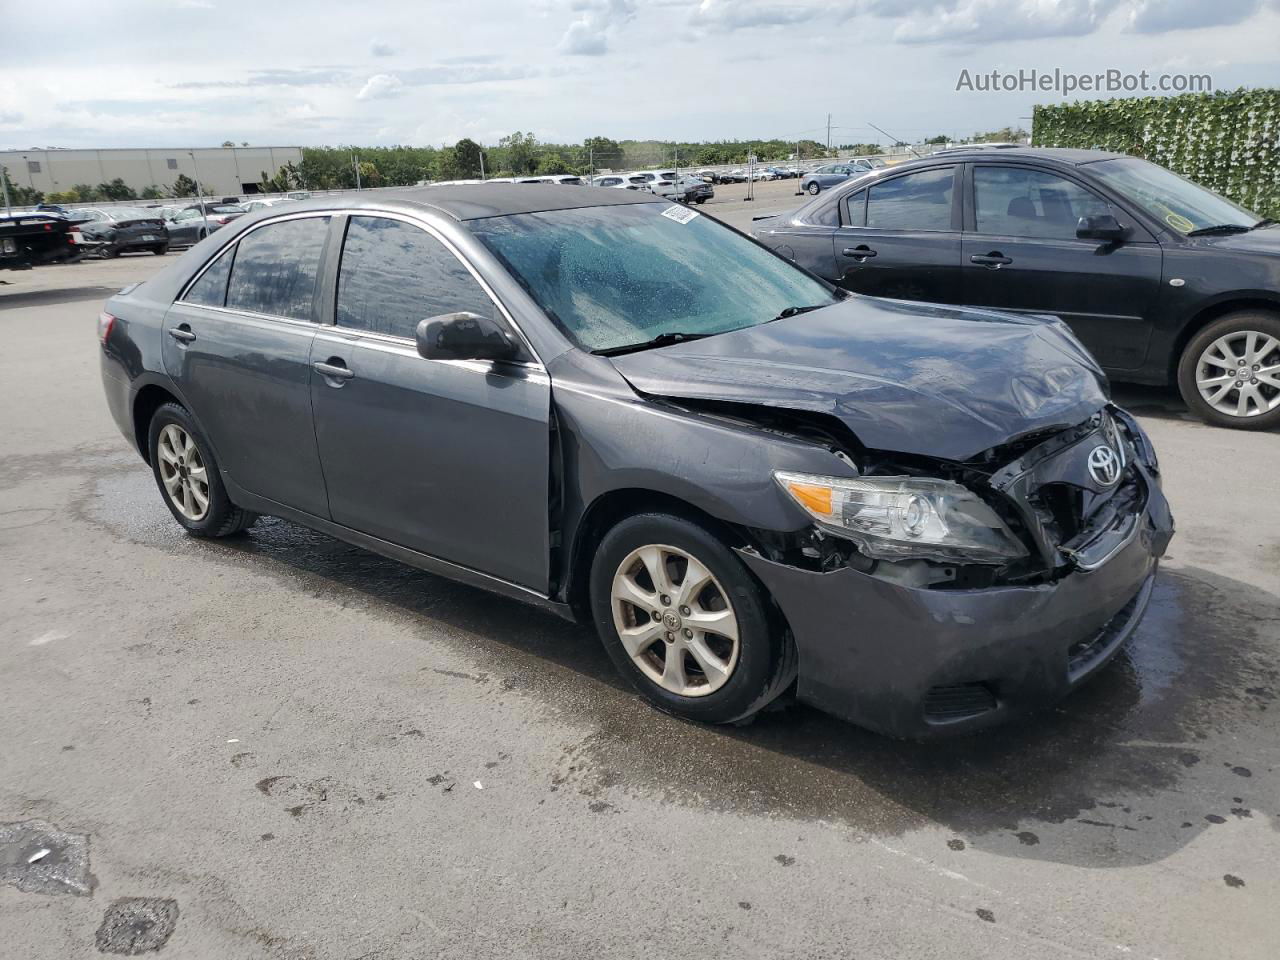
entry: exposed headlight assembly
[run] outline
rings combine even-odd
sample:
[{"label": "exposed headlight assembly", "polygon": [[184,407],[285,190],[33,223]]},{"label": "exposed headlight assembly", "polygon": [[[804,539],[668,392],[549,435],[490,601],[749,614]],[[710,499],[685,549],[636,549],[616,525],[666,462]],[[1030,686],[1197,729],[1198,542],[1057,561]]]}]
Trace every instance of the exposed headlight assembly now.
[{"label": "exposed headlight assembly", "polygon": [[913,558],[946,562],[1003,563],[1026,556],[1027,550],[989,505],[963,486],[943,480],[902,477],[843,478],[776,472],[775,480],[823,529],[856,543],[864,554],[875,559],[894,560]]}]

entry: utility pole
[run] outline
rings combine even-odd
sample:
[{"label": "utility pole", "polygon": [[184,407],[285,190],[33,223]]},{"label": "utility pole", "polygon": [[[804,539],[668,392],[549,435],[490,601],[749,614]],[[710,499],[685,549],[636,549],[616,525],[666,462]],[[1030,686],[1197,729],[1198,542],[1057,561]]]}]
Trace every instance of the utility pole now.
[{"label": "utility pole", "polygon": [[479,153],[481,179],[483,182],[486,178],[484,163],[484,152],[482,144]]},{"label": "utility pole", "polygon": [[209,208],[205,204],[205,191],[200,185],[200,161],[196,160],[196,151],[188,150],[186,155],[191,157],[191,164],[196,173],[196,201],[200,206],[200,219],[205,221],[205,237],[209,236]]},{"label": "utility pole", "polygon": [[797,182],[796,189],[794,193],[795,196],[802,196],[804,192],[801,188],[802,179],[801,174],[801,140],[798,138],[796,142],[795,164],[796,178]]},{"label": "utility pole", "polygon": [[831,124],[832,116],[829,112],[827,120],[827,136],[826,141],[827,155],[830,156],[831,152]]},{"label": "utility pole", "polygon": [[595,177],[594,154],[594,150],[593,145],[589,147],[589,158],[590,182],[594,184]]},{"label": "utility pole", "polygon": [[360,167],[358,157],[358,155],[353,154],[352,156],[356,182],[356,190],[361,191],[361,180]]},{"label": "utility pole", "polygon": [[3,196],[6,212],[6,216],[11,216],[12,213],[8,183],[7,167],[0,166],[0,187],[3,191]]}]

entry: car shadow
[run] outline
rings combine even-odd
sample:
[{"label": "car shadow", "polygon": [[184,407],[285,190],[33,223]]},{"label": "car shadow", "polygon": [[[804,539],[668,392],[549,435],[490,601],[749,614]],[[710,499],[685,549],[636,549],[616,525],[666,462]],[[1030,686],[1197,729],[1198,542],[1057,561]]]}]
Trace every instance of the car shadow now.
[{"label": "car shadow", "polygon": [[1274,659],[1280,599],[1249,585],[1194,567],[1161,572],[1148,614],[1126,650],[1086,686],[1038,715],[969,737],[921,743],[888,740],[798,704],[768,712],[746,727],[706,727],[654,712],[617,676],[593,631],[501,597],[436,577],[283,521],[264,519],[248,536],[208,544],[210,548],[296,580],[299,573],[324,581],[326,591],[365,601],[372,611],[399,616],[427,642],[448,642],[477,662],[478,676],[444,673],[447,682],[496,681],[584,724],[591,732],[565,748],[559,771],[548,772],[551,789],[575,789],[595,797],[603,786],[729,811],[840,822],[875,843],[930,824],[945,828],[950,851],[972,847],[1010,856],[1106,868],[1162,860],[1229,817],[1245,817],[1275,794],[1274,774],[1248,758],[1221,751],[1276,742],[1278,711],[1267,712],[1280,691]]}]

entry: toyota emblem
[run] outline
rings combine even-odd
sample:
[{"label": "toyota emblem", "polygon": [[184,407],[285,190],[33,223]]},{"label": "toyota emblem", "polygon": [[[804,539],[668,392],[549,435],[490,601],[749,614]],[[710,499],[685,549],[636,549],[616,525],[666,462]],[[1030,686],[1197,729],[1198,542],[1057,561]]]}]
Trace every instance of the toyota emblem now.
[{"label": "toyota emblem", "polygon": [[1088,465],[1091,476],[1100,486],[1112,486],[1119,480],[1121,469],[1121,462],[1119,457],[1110,446],[1104,444],[1096,447],[1091,451],[1088,457]]}]

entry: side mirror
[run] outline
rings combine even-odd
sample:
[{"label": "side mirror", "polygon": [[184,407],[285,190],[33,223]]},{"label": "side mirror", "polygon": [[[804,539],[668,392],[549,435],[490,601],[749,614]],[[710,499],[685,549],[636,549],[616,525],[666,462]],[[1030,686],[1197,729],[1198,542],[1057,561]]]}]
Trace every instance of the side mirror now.
[{"label": "side mirror", "polygon": [[1087,216],[1079,218],[1076,234],[1077,238],[1095,240],[1106,242],[1118,242],[1127,235],[1127,231],[1112,214],[1100,214],[1102,215]]},{"label": "side mirror", "polygon": [[460,360],[516,361],[522,352],[505,328],[491,319],[471,312],[459,312],[423,319],[416,327],[416,344],[419,355],[427,359]]}]

